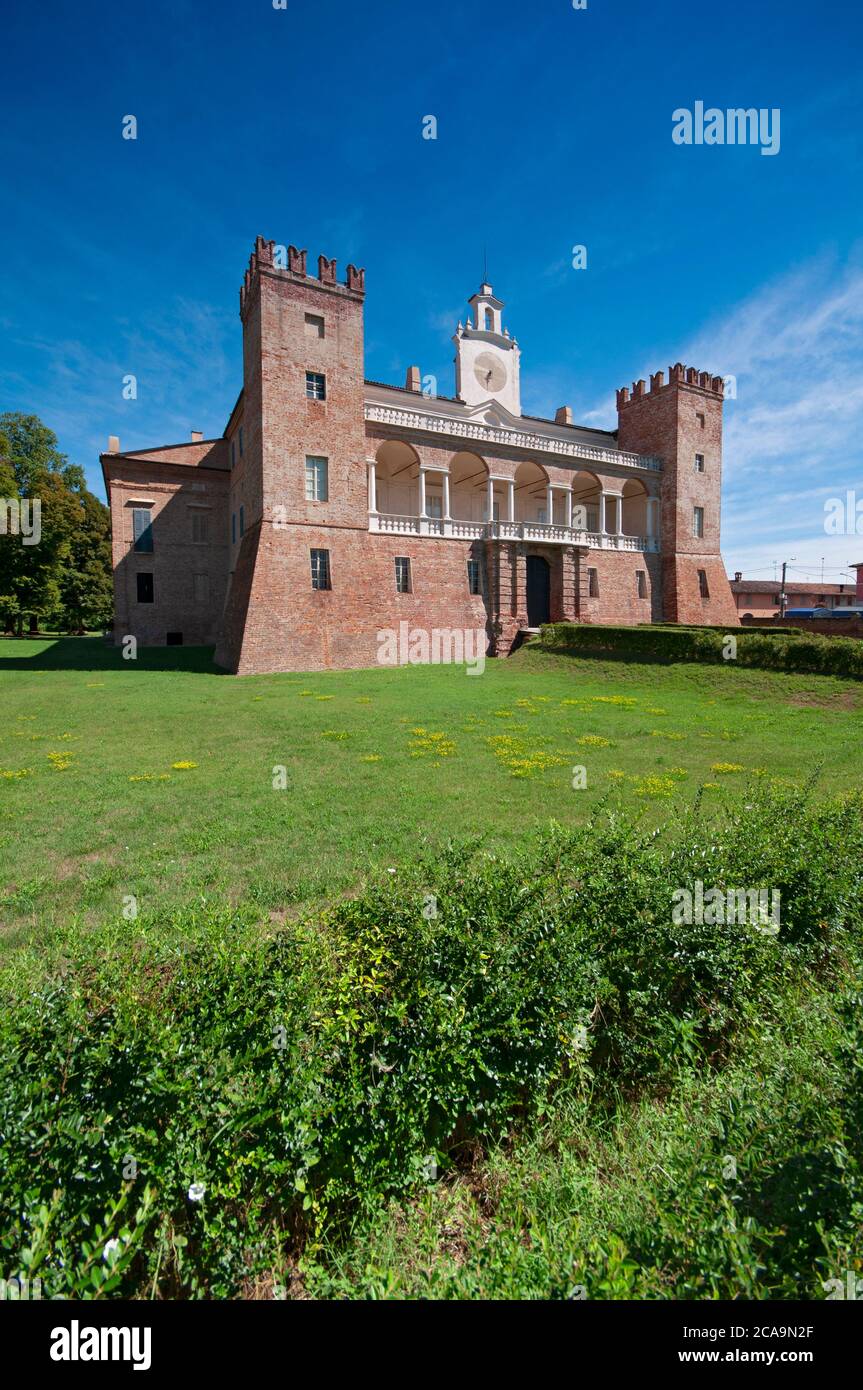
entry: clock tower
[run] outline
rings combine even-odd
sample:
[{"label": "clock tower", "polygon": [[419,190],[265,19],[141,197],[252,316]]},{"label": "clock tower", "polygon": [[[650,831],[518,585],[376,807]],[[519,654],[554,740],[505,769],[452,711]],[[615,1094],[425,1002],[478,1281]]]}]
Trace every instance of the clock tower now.
[{"label": "clock tower", "polygon": [[495,298],[491,285],[484,282],[468,302],[473,311],[473,319],[468,318],[466,325],[459,324],[453,340],[456,345],[456,395],[469,406],[477,406],[489,401],[496,401],[513,416],[521,416],[519,376],[520,351],[516,342],[502,326],[503,302]]}]

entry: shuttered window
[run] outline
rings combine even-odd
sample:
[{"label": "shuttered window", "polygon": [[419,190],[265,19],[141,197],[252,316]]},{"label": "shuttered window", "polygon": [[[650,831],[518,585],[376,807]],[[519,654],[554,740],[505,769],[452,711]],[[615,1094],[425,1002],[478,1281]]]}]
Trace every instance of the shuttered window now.
[{"label": "shuttered window", "polygon": [[154,548],[153,544],[152,523],[152,511],[148,508],[133,508],[133,549],[140,553],[152,553]]}]

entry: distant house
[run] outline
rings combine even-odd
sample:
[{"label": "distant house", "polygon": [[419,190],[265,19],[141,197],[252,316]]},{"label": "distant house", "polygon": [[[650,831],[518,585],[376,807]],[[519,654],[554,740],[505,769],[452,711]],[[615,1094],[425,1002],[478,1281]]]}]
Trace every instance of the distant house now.
[{"label": "distant house", "polygon": [[[857,569],[857,586],[850,582],[839,584],[803,582],[786,578],[786,609],[825,607],[831,609],[854,606],[860,602],[862,564]],[[779,581],[749,580],[737,571],[730,585],[739,617],[768,620],[779,614],[781,585]]]}]

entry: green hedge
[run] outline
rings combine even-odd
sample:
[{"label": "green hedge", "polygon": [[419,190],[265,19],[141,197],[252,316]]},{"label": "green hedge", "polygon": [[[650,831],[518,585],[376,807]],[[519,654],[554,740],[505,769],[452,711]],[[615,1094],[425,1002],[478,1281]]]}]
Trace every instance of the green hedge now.
[{"label": "green hedge", "polygon": [[[801,795],[752,790],[723,820],[703,823],[697,804],[661,836],[607,811],[573,833],[553,827],[511,861],[464,847],[408,869],[316,920],[288,925],[265,939],[252,913],[191,911],[181,921],[120,923],[100,931],[69,928],[14,955],[0,973],[0,1259],[6,1275],[41,1276],[44,1296],[235,1296],[302,1241],[311,1247],[327,1224],[416,1187],[471,1138],[500,1135],[520,1118],[550,1105],[561,1081],[589,1086],[600,1106],[619,1092],[671,1086],[682,1063],[721,1066],[739,1029],[762,1026],[764,1005],[788,979],[827,975],[863,931],[863,798],[816,807]],[[723,887],[766,887],[782,893],[779,936],[740,926],[674,925],[673,890],[696,882]]]},{"label": "green hedge", "polygon": [[582,655],[665,662],[701,662],[724,663],[727,636],[734,636],[737,646],[736,665],[808,673],[819,673],[863,680],[863,640],[807,634],[794,630],[776,630],[760,631],[747,628],[726,629],[665,626],[603,626],[590,624],[556,623],[543,625],[537,644],[550,651],[564,651]]},{"label": "green hedge", "polygon": [[[660,624],[642,624],[638,625],[656,630],[675,631],[685,630],[690,631],[720,632],[724,634],[739,630],[725,625],[658,623]],[[791,635],[799,635],[805,630],[798,627],[790,626],[745,624],[740,626],[742,631],[770,634]]]}]

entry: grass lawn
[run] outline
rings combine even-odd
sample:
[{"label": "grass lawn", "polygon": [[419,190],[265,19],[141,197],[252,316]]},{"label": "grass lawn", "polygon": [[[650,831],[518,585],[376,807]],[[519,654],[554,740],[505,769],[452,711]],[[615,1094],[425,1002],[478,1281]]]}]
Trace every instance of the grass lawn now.
[{"label": "grass lawn", "polygon": [[[663,667],[552,656],[530,649],[468,677],[462,667],[427,667],[232,678],[214,672],[207,649],[144,650],[134,664],[96,638],[10,641],[0,644],[0,924],[7,947],[41,923],[118,918],[126,895],[134,895],[144,917],[194,902],[249,899],[276,920],[296,908],[354,888],[452,837],[486,834],[489,845],[510,846],[551,817],[566,825],[581,821],[600,797],[619,797],[655,820],[703,786],[706,807],[716,809],[751,776],[802,782],[817,769],[825,792],[859,787],[863,773],[862,687],[833,678],[692,665]],[[586,789],[573,789],[575,767],[585,768]],[[277,768],[285,768],[285,789],[273,787]]]},{"label": "grass lawn", "polygon": [[[133,664],[98,639],[4,641],[0,647],[0,1256],[4,1269],[36,1271],[52,1296],[570,1298],[822,1298],[826,1281],[858,1271],[863,1187],[860,1099],[861,862],[863,800],[831,798],[862,785],[861,683],[709,664],[649,665],[555,656],[530,647],[474,676],[447,666],[234,679],[214,672],[206,649],[146,649]],[[673,915],[673,888],[699,879],[725,887],[779,885],[782,933]],[[428,853],[482,835],[487,853]],[[589,819],[601,803],[628,813]],[[638,834],[672,819],[666,834]]]}]

